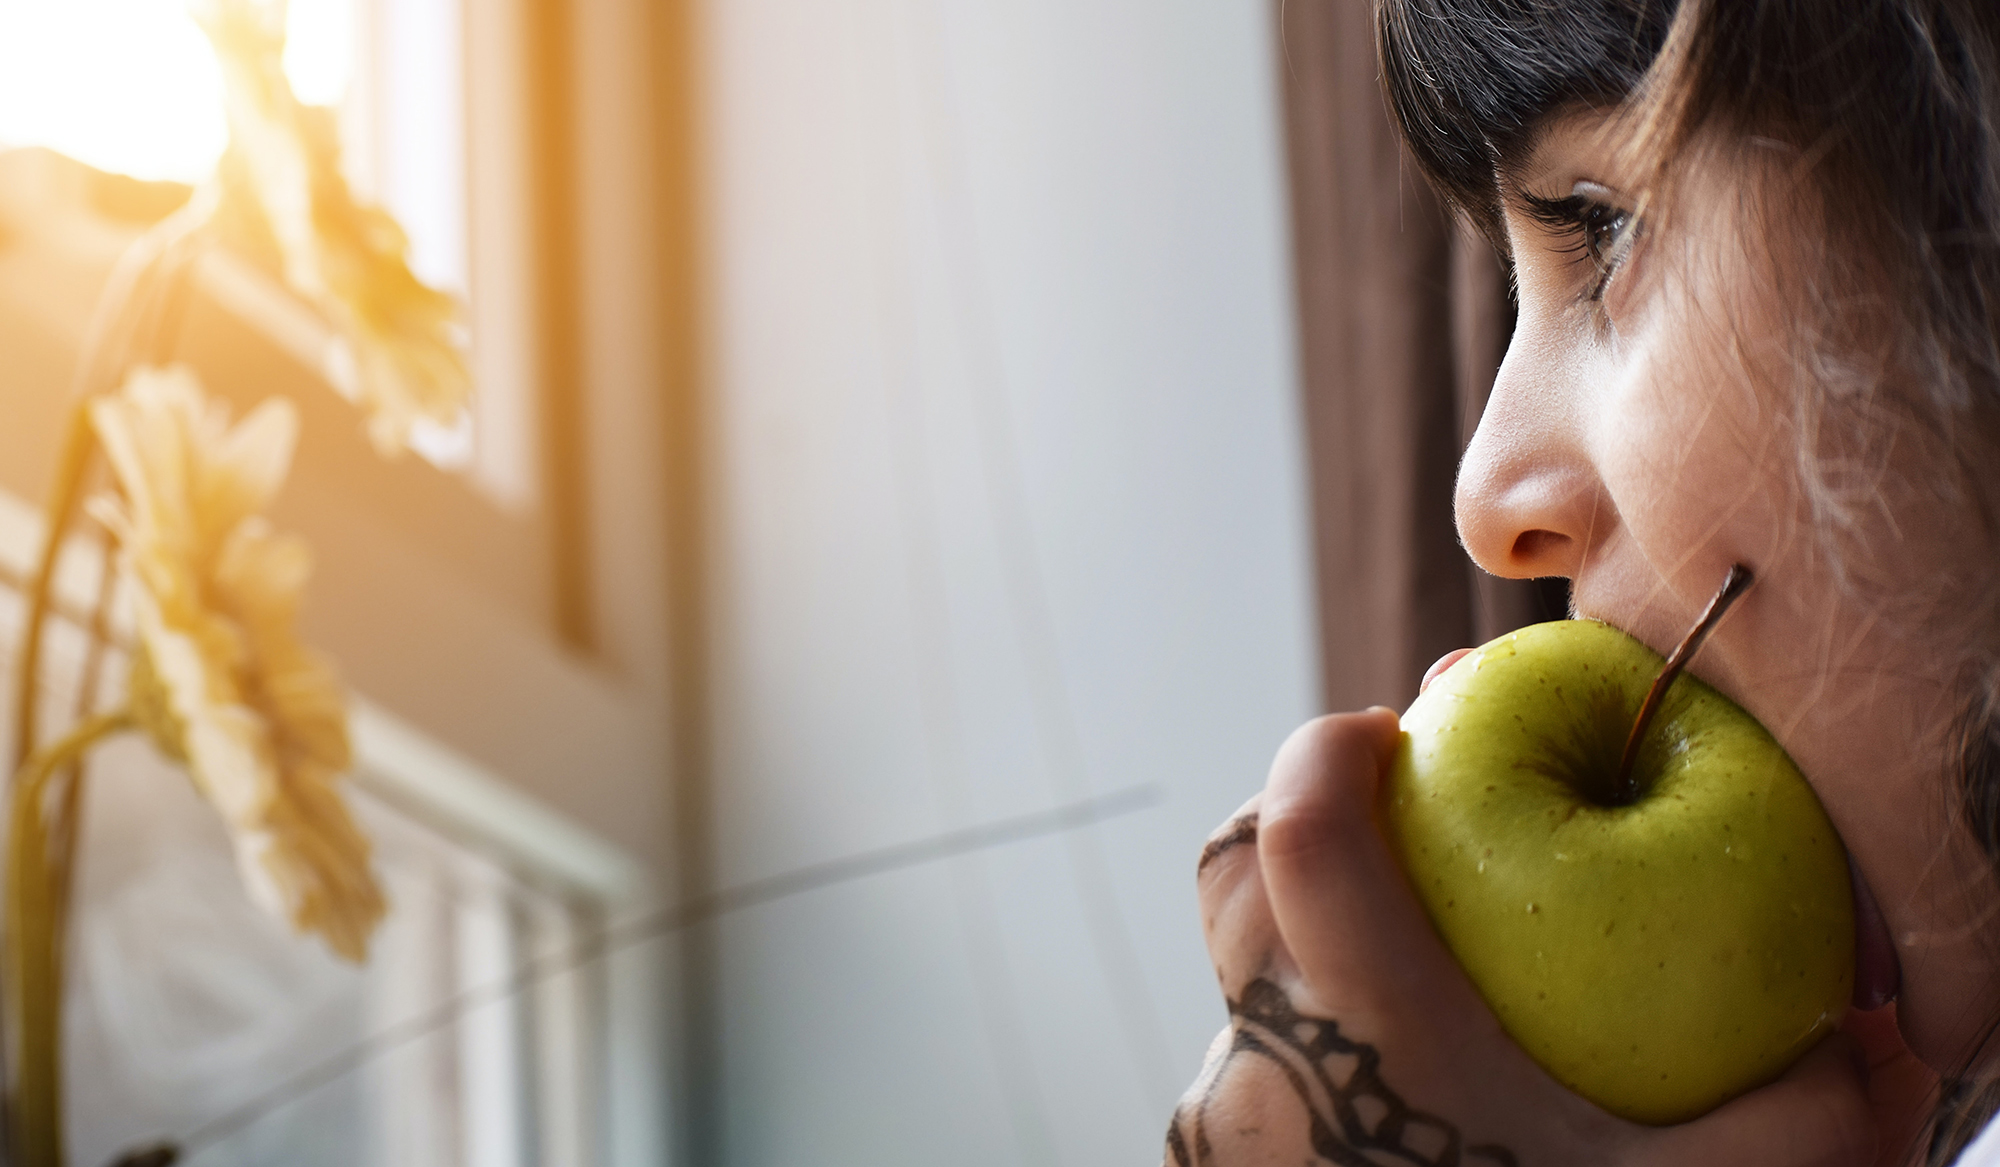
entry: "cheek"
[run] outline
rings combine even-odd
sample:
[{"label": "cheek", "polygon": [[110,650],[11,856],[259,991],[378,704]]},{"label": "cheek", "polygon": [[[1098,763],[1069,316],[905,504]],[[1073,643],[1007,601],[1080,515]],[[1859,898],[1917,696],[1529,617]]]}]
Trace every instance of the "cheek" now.
[{"label": "cheek", "polygon": [[1669,321],[1640,334],[1623,338],[1597,373],[1606,388],[1593,418],[1591,441],[1605,488],[1624,531],[1656,579],[1684,601],[1703,600],[1717,587],[1729,563],[1740,561],[1766,570],[1790,554],[1797,528],[1791,517],[1797,509],[1789,424],[1751,389],[1723,342],[1712,331]]},{"label": "cheek", "polygon": [[[1661,241],[1641,249],[1605,304],[1615,328],[1597,348],[1594,381],[1603,387],[1591,437],[1608,495],[1657,576],[1685,599],[1712,594],[1731,558],[1767,567],[1789,541],[1796,509],[1796,434],[1789,408],[1756,387],[1754,370],[1770,362],[1757,348],[1787,334],[1786,313],[1759,290],[1772,285],[1751,267],[1727,223],[1717,222],[1675,244]],[[1709,564],[1689,579],[1696,562]]]}]

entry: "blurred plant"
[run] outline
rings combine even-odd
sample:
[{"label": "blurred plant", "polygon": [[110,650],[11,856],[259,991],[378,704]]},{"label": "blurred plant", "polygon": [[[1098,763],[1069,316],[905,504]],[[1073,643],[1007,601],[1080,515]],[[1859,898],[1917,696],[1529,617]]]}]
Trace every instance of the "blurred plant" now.
[{"label": "blurred plant", "polygon": [[[298,103],[282,71],[284,0],[193,0],[191,9],[214,43],[225,78],[232,141],[215,178],[127,250],[107,282],[79,357],[75,406],[48,506],[48,528],[28,590],[15,687],[16,773],[10,790],[4,900],[0,900],[0,1012],[11,1074],[6,1111],[6,1159],[18,1167],[60,1167],[64,1163],[61,1048],[64,950],[85,756],[117,732],[142,731],[188,774],[226,822],[251,897],[352,961],[362,961],[386,905],[369,865],[370,846],[343,803],[337,784],[352,762],[343,690],[327,662],[297,638],[293,624],[311,559],[303,540],[274,533],[262,515],[288,471],[299,422],[290,401],[270,399],[233,424],[188,367],[169,366],[191,269],[207,247],[227,246],[276,268],[291,291],[324,316],[353,359],[322,372],[363,410],[378,452],[400,451],[419,418],[449,425],[461,418],[470,394],[458,304],[411,273],[406,235],[388,213],[358,201],[342,176],[332,112]],[[45,746],[41,658],[56,566],[97,466],[107,466],[115,489],[87,506],[113,541],[135,628],[124,706],[105,713],[80,705],[73,725]],[[90,641],[81,689],[87,702],[104,643],[109,567],[96,614],[82,623]]]},{"label": "blurred plant", "polygon": [[351,361],[328,370],[339,389],[369,413],[369,432],[379,451],[388,455],[407,444],[412,426],[420,417],[445,426],[455,425],[470,396],[471,381],[461,347],[457,300],[420,282],[408,267],[408,239],[387,211],[358,202],[342,173],[334,111],[298,102],[283,72],[285,5],[282,0],[196,0],[191,9],[215,46],[224,76],[231,144],[218,172],[220,221],[248,249],[273,255],[287,285],[326,316],[351,346]]},{"label": "blurred plant", "polygon": [[334,789],[351,762],[343,692],[329,664],[298,640],[292,625],[311,559],[303,540],[273,534],[261,514],[283,480],[297,434],[297,412],[285,399],[269,399],[232,428],[222,406],[206,400],[191,371],[140,368],[117,394],[93,401],[90,415],[123,499],[93,499],[92,512],[116,535],[121,569],[133,582],[137,639],[128,689],[135,717],[163,753],[181,763],[230,828],[245,881],[258,901],[303,931],[319,933],[345,959],[360,962],[385,903],[368,868],[369,848]]}]

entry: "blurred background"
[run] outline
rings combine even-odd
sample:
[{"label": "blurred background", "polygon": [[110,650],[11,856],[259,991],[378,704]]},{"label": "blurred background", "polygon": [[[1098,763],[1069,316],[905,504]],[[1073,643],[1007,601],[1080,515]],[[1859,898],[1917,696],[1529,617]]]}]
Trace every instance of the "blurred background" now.
[{"label": "blurred background", "polygon": [[[240,407],[282,392],[305,414],[305,439],[274,521],[311,538],[317,563],[304,621],[355,690],[356,802],[393,904],[372,962],[353,970],[249,906],[212,813],[139,743],[108,751],[91,775],[68,1023],[73,1158],[88,1165],[165,1138],[198,1164],[592,1165],[1089,1164],[1156,1161],[1168,1113],[1225,1017],[1201,943],[1191,874],[1203,836],[1256,790],[1282,737],[1320,710],[1405,701],[1435,655],[1563,608],[1560,591],[1477,578],[1452,537],[1449,480],[1509,329],[1500,266],[1433,207],[1383,121],[1366,5],[1320,0],[290,0],[286,72],[302,100],[338,108],[349,180],[404,223],[418,275],[465,298],[477,401],[462,425],[421,432],[418,456],[383,464],[325,378],[330,332],[266,270],[220,253],[201,260],[175,350]],[[180,0],[0,0],[0,571],[13,587],[28,566],[90,310],[120,250],[187,199],[227,143],[216,64]],[[93,685],[80,653],[57,642],[57,676]],[[89,563],[78,563],[65,594],[93,594]]]}]

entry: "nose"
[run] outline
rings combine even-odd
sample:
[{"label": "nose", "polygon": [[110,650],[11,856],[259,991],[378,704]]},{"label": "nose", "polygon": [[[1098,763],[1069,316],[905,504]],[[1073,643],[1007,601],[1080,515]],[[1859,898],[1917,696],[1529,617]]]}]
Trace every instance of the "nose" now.
[{"label": "nose", "polygon": [[1608,535],[1610,509],[1584,442],[1584,430],[1573,410],[1577,394],[1564,392],[1553,370],[1537,363],[1534,350],[1517,334],[1460,469],[1454,503],[1460,539],[1471,557],[1486,571],[1505,578],[1577,577],[1592,550]]}]

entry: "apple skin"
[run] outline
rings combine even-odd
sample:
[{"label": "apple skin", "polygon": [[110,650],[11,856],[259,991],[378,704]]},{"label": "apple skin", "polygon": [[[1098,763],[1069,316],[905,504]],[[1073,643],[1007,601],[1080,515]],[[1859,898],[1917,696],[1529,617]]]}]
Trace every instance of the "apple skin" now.
[{"label": "apple skin", "polygon": [[1663,660],[1643,643],[1601,621],[1565,620],[1521,629],[1472,652],[1437,678],[1402,719],[1405,735],[1382,795],[1385,829],[1434,925],[1510,1036],[1559,1082],[1616,1115],[1652,1125],[1685,1121],[1777,1076],[1840,1021],[1851,995],[1855,931],[1846,852],[1811,788],[1772,736],[1740,707],[1685,672],[1671,686],[1634,764],[1641,792],[1629,805],[1604,805],[1633,719]]}]

